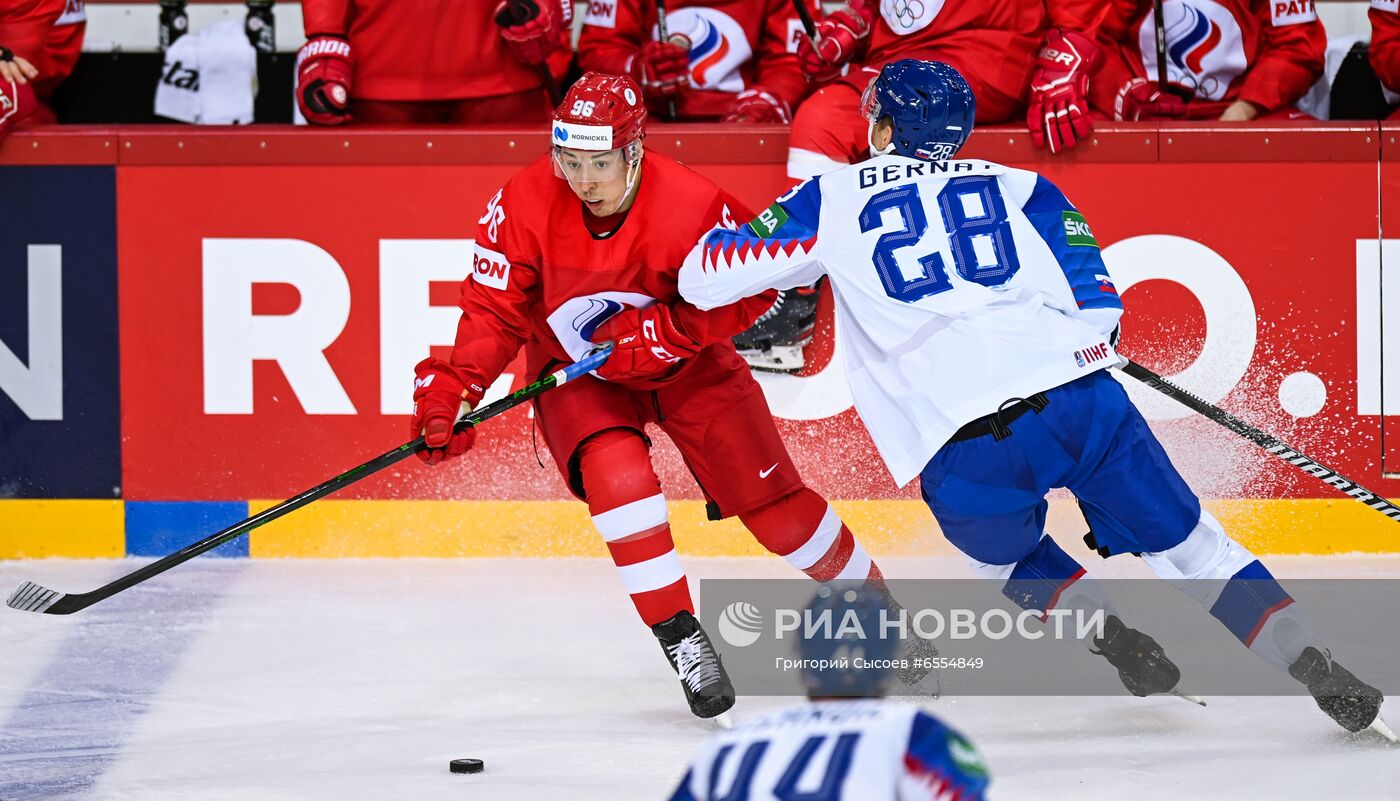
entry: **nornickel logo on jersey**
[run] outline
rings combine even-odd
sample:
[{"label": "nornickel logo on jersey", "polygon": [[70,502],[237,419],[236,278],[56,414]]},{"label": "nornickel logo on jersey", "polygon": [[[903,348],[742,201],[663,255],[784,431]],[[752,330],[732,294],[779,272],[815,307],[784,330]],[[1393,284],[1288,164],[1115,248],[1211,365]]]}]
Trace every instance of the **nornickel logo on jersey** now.
[{"label": "nornickel logo on jersey", "polygon": [[1066,239],[1066,244],[1070,246],[1082,246],[1098,248],[1099,246],[1083,215],[1076,211],[1066,210],[1062,212],[1062,221]]},{"label": "nornickel logo on jersey", "polygon": [[502,290],[508,289],[510,263],[504,255],[498,252],[482,247],[478,244],[475,249],[473,256],[473,281],[479,284]]},{"label": "nornickel logo on jersey", "polygon": [[770,236],[790,218],[781,205],[775,203],[762,212],[748,224],[760,238]]}]

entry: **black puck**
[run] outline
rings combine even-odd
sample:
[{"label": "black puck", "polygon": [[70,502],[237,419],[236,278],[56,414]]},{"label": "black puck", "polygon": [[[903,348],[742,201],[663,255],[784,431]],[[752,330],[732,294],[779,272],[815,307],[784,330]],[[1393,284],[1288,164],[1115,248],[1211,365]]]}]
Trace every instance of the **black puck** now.
[{"label": "black puck", "polygon": [[468,758],[451,760],[449,767],[452,773],[470,774],[479,773],[484,771],[484,763],[481,759]]}]

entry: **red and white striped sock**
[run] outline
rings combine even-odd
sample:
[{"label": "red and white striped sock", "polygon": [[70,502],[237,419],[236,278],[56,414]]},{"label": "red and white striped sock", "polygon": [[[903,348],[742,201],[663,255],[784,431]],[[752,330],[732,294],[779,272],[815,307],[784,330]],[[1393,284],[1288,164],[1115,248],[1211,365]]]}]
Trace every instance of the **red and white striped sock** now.
[{"label": "red and white striped sock", "polygon": [[681,610],[694,612],[687,581],[672,539],[664,495],[658,494],[598,513],[590,502],[594,523],[603,537],[626,588],[644,622],[650,626],[668,619]]},{"label": "red and white striped sock", "polygon": [[783,557],[787,562],[817,581],[856,580],[883,583],[883,576],[878,566],[829,504],[817,493],[805,487],[800,490],[754,511],[740,515],[742,521],[760,543],[770,551]]},{"label": "red and white striped sock", "polygon": [[685,574],[674,545],[668,520],[668,510],[644,442],[634,431],[610,430],[590,438],[579,448],[579,462],[593,523],[604,539],[626,589],[644,622],[649,626],[667,620],[682,610],[695,613]]}]

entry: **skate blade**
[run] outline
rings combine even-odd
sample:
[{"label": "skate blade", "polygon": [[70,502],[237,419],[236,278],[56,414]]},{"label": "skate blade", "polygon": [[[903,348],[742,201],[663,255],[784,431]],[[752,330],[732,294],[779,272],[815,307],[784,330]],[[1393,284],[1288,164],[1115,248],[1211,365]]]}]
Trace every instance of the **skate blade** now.
[{"label": "skate blade", "polygon": [[1191,703],[1198,705],[1202,707],[1206,707],[1207,703],[1202,697],[1187,693],[1179,689],[1172,689],[1171,694]]},{"label": "skate blade", "polygon": [[735,724],[727,711],[712,718],[718,727],[725,730],[733,729]]},{"label": "skate blade", "polygon": [[1400,744],[1400,738],[1378,714],[1372,724],[1363,731],[1373,731],[1392,744]]}]

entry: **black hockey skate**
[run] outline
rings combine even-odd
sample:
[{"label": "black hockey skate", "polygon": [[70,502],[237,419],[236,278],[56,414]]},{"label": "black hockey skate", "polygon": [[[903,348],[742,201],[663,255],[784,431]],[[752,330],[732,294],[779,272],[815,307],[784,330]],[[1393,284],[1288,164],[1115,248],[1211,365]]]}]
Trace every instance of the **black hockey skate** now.
[{"label": "black hockey skate", "polygon": [[1289,674],[1305,685],[1322,711],[1349,732],[1357,732],[1371,727],[1378,719],[1381,704],[1384,699],[1381,692],[1359,680],[1350,672],[1314,647],[1307,647],[1289,669]]},{"label": "black hockey skate", "polygon": [[741,357],[754,369],[773,372],[789,373],[798,372],[805,364],[804,349],[813,337],[819,293],[818,286],[813,286],[780,291],[776,303],[746,331],[734,337],[733,341]]},{"label": "black hockey skate", "polygon": [[1160,645],[1151,637],[1127,626],[1116,615],[1108,615],[1104,627],[1104,638],[1093,638],[1094,646],[1099,650],[1090,649],[1091,653],[1103,656],[1119,671],[1120,680],[1131,694],[1141,697],[1174,691],[1180,680],[1180,670],[1165,654]]},{"label": "black hockey skate", "polygon": [[[897,658],[907,665],[896,670],[896,675],[900,683],[907,689],[936,698],[941,695],[941,678],[933,663],[939,653],[933,642],[918,636],[911,627],[898,648]],[[892,620],[896,618],[902,613],[908,615],[907,611],[893,596],[886,587],[882,592]]]},{"label": "black hockey skate", "polygon": [[652,627],[671,665],[677,672],[692,712],[700,718],[713,718],[730,709],[735,703],[735,690],[710,640],[693,615],[687,611],[681,611],[671,618]]}]

